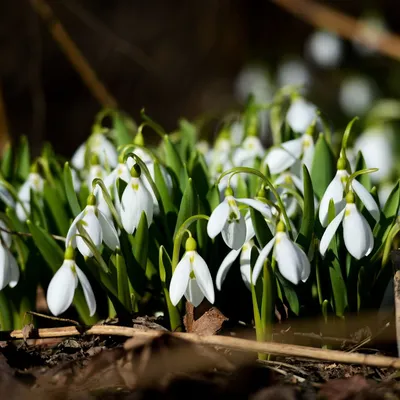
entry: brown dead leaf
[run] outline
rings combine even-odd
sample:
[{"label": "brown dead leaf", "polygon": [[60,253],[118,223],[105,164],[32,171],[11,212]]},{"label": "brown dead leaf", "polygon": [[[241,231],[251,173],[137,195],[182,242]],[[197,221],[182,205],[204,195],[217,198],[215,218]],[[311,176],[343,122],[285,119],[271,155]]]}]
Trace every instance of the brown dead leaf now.
[{"label": "brown dead leaf", "polygon": [[24,325],[22,329],[23,340],[26,342],[30,337],[31,335],[35,330],[34,326],[31,322],[30,324]]},{"label": "brown dead leaf", "polygon": [[194,308],[191,303],[187,302],[186,305],[186,314],[184,318],[184,324],[187,332],[195,333],[199,335],[214,335],[220,331],[224,323],[229,319],[223,315],[219,309],[215,307],[212,307],[205,311],[199,316],[196,315],[198,310]]},{"label": "brown dead leaf", "polygon": [[358,375],[348,379],[341,379],[331,380],[327,382],[322,386],[319,394],[321,398],[332,400],[344,400],[356,398],[354,396],[358,394],[365,389],[370,389],[370,383],[363,377]]}]

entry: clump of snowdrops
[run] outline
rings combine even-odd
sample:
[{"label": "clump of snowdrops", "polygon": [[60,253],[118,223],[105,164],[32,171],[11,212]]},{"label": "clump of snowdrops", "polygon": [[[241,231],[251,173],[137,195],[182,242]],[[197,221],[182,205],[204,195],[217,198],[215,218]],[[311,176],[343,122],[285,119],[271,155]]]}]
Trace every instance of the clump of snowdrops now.
[{"label": "clump of snowdrops", "polygon": [[[138,126],[123,113],[107,109],[97,115],[90,135],[69,161],[57,156],[47,144],[41,155],[31,161],[27,141],[6,149],[1,164],[0,197],[0,321],[2,330],[20,326],[25,311],[35,309],[38,287],[44,290],[49,311],[57,317],[72,309],[86,325],[115,314],[122,318],[135,313],[163,313],[172,330],[182,329],[183,304],[186,300],[196,307],[203,303],[252,305],[252,318],[259,341],[270,338],[275,308],[285,304],[291,315],[335,315],[344,319],[346,313],[379,306],[391,276],[388,257],[399,228],[397,217],[400,200],[399,182],[395,184],[385,204],[381,207],[369,176],[377,170],[366,167],[362,152],[350,164],[349,157],[353,119],[335,144],[326,118],[292,88],[278,92],[271,104],[256,104],[251,98],[243,111],[222,118],[211,141],[200,140],[201,122],[180,121],[178,130],[170,134],[142,112],[143,122]],[[266,148],[259,138],[259,113],[268,110],[273,143]],[[146,140],[146,133],[151,130],[160,136],[159,142],[153,147]],[[105,119],[112,124],[106,128]]]}]

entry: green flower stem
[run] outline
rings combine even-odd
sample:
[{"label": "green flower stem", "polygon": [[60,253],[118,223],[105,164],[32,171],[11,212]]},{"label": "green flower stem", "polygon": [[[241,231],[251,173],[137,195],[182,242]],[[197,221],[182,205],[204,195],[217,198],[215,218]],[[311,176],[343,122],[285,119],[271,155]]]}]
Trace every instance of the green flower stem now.
[{"label": "green flower stem", "polygon": [[179,261],[179,256],[183,235],[192,223],[197,221],[203,219],[208,221],[209,219],[208,215],[198,214],[187,219],[180,227],[176,235],[173,248],[172,268],[172,272],[174,272],[177,265]]},{"label": "green flower stem", "polygon": [[343,156],[347,161],[346,151],[348,143],[348,140],[351,133],[352,128],[355,122],[360,118],[356,117],[352,119],[348,124],[343,135],[342,141],[341,152],[341,156]]},{"label": "green flower stem", "polygon": [[[265,260],[263,268],[263,290],[262,294],[261,315],[261,321],[263,332],[263,341],[272,341],[272,327],[275,301],[274,296],[275,298],[274,281],[275,277],[270,264],[268,260]],[[263,354],[263,356],[269,359],[269,355]]]},{"label": "green flower stem", "polygon": [[[252,302],[253,306],[253,311],[255,326],[256,333],[256,337],[257,341],[262,342],[264,341],[264,331],[262,323],[258,306],[257,297],[255,287],[253,283],[251,283]],[[259,359],[266,359],[266,355],[262,353],[259,353],[258,356]]]},{"label": "green flower stem", "polygon": [[13,314],[12,310],[10,306],[9,300],[4,290],[3,290],[1,291],[0,292],[0,328],[3,332],[4,331],[15,329],[14,327],[13,318]]},{"label": "green flower stem", "polygon": [[178,307],[173,306],[173,305],[170,299],[169,292],[169,291],[165,283],[166,282],[162,282],[163,292],[164,290],[165,299],[167,306],[168,313],[170,322],[170,328],[172,332],[180,331],[182,326],[182,323],[180,313]]},{"label": "green flower stem", "polygon": [[260,178],[264,182],[266,186],[268,186],[275,197],[281,210],[284,220],[285,220],[286,228],[290,236],[292,236],[292,231],[290,221],[285,209],[284,205],[276,189],[270,180],[263,174],[259,171],[253,168],[245,167],[236,167],[223,172],[220,176],[217,181],[217,185],[221,181],[223,177],[230,174],[234,175],[240,173],[245,173],[254,175]]},{"label": "green flower stem", "polygon": [[122,223],[119,216],[117,211],[115,208],[110,195],[103,181],[99,178],[95,178],[92,183],[93,190],[97,184],[101,189],[105,200],[117,224],[120,229],[123,229]]},{"label": "green flower stem", "polygon": [[345,193],[348,193],[350,189],[352,181],[359,176],[366,174],[372,173],[378,171],[378,168],[367,168],[369,169],[365,169],[354,172],[347,180],[346,186],[345,189]]},{"label": "green flower stem", "polygon": [[[151,118],[146,115],[144,109],[141,110],[141,115],[142,117],[145,121],[146,122],[141,125],[147,124],[146,125],[150,127],[162,138],[168,133],[162,128],[163,127],[152,120],[151,119]],[[139,128],[138,131],[140,128],[139,126]]]}]

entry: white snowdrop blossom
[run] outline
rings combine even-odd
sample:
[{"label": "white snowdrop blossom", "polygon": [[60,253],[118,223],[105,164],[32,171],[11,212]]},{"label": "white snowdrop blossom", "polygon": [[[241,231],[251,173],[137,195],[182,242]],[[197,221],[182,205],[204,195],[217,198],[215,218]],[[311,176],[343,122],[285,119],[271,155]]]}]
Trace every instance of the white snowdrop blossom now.
[{"label": "white snowdrop blossom", "polygon": [[354,202],[354,194],[350,191],[346,197],[346,206],[331,222],[326,229],[321,239],[319,249],[322,256],[324,256],[341,222],[343,226],[343,232],[344,242],[347,250],[352,256],[358,260],[370,254],[374,246],[374,239],[371,228],[365,218],[360,212]]},{"label": "white snowdrop blossom", "polygon": [[151,194],[144,183],[141,179],[141,174],[140,169],[137,165],[132,167],[131,172],[131,177],[122,195],[121,202],[120,217],[121,215],[122,224],[126,232],[130,234],[133,234],[139,224],[142,213],[144,212],[147,218],[148,226],[150,226],[153,220],[154,206],[153,199]]},{"label": "white snowdrop blossom", "polygon": [[314,154],[314,142],[313,138],[310,134],[306,133],[299,138],[287,141],[281,144],[281,146],[272,148],[268,153],[264,161],[267,164],[271,174],[278,174],[288,169],[301,159],[306,166],[310,170]]},{"label": "white snowdrop blossom", "polygon": [[[19,280],[20,274],[19,268],[15,259],[13,255],[3,241],[0,244],[0,290],[4,289],[7,285],[12,288],[16,286]],[[3,235],[1,235],[3,240]]]},{"label": "white snowdrop blossom", "polygon": [[106,137],[103,133],[98,132],[91,135],[87,141],[79,146],[77,150],[71,158],[71,162],[72,166],[78,170],[83,170],[85,166],[85,154],[87,150],[92,154],[98,155],[101,165],[108,165],[113,168],[118,164],[118,154],[114,146]]},{"label": "white snowdrop blossom", "polygon": [[354,147],[357,152],[361,151],[366,163],[367,168],[378,168],[378,171],[371,175],[371,179],[374,183],[378,183],[387,178],[388,178],[393,169],[394,165],[393,138],[393,131],[385,127],[371,127],[356,139]]},{"label": "white snowdrop blossom", "polygon": [[74,259],[74,252],[72,247],[67,247],[65,254],[64,262],[51,280],[47,290],[47,302],[49,310],[53,315],[57,316],[65,312],[69,308],[72,303],[77,285],[81,284],[86,302],[89,309],[90,316],[93,316],[96,310],[96,300],[90,283],[83,271],[78,267]]},{"label": "white snowdrop blossom", "polygon": [[245,198],[234,198],[232,189],[228,187],[225,192],[225,198],[214,210],[211,215],[207,225],[207,231],[209,238],[214,239],[221,232],[224,241],[230,249],[238,250],[243,246],[246,240],[246,224],[244,218],[239,210],[237,203],[241,203],[253,208],[260,212],[263,215],[271,218],[272,214],[269,206],[260,200]]},{"label": "white snowdrop blossom", "polygon": [[284,62],[278,66],[277,79],[279,87],[290,85],[300,85],[304,87],[308,86],[311,81],[311,77],[309,72],[304,62],[300,60],[292,59]]},{"label": "white snowdrop blossom", "polygon": [[350,77],[344,80],[341,84],[339,92],[339,103],[344,113],[350,116],[364,114],[370,107],[375,97],[375,91],[372,82],[367,78],[360,76],[356,76],[354,77]]},{"label": "white snowdrop blossom", "polygon": [[216,286],[218,290],[221,290],[222,285],[231,267],[240,254],[240,266],[242,278],[245,283],[247,287],[250,287],[250,276],[249,278],[250,270],[250,256],[251,250],[254,244],[252,240],[255,234],[251,218],[248,212],[245,219],[246,227],[246,239],[244,245],[238,250],[231,250],[224,259],[221,264],[218,270],[216,278]]},{"label": "white snowdrop blossom", "polygon": [[210,303],[214,303],[215,296],[214,291],[212,278],[207,265],[203,258],[197,253],[197,242],[190,236],[185,243],[185,254],[177,265],[171,279],[169,291],[170,298],[173,305],[176,306],[183,296],[196,307],[203,301],[205,296]]},{"label": "white snowdrop blossom", "polygon": [[233,164],[236,166],[240,166],[253,167],[255,161],[257,157],[261,159],[265,154],[265,150],[260,140],[257,136],[247,136],[244,140],[242,144],[235,150],[233,157]]},{"label": "white snowdrop blossom", "polygon": [[253,270],[252,279],[253,284],[255,284],[263,267],[265,261],[272,250],[280,272],[285,279],[296,285],[301,281],[305,282],[309,277],[311,269],[309,259],[303,250],[295,243],[290,239],[285,230],[285,226],[283,222],[279,222],[277,225],[276,234],[261,251],[257,259]]},{"label": "white snowdrop blossom", "polygon": [[316,31],[309,37],[306,46],[306,50],[308,54],[316,64],[322,67],[327,68],[325,67],[331,68],[335,67],[339,65],[343,57],[343,44],[339,37],[331,32],[321,31]]},{"label": "white snowdrop blossom", "polygon": [[286,115],[286,120],[289,125],[294,132],[299,133],[305,133],[307,129],[313,122],[317,117],[317,107],[311,103],[302,98],[298,98],[292,102],[290,106]]},{"label": "white snowdrop blossom", "polygon": [[[345,170],[346,162],[344,158],[339,158],[337,165],[337,171],[335,176],[328,186],[321,200],[319,210],[319,219],[323,227],[326,227],[328,223],[329,202],[332,200],[335,207],[335,213],[338,214],[338,212],[342,210],[346,203],[344,196],[344,191],[350,174]],[[351,181],[351,188],[358,196],[366,208],[376,221],[379,221],[380,217],[380,212],[379,207],[372,195],[368,191],[361,183],[354,179]]]},{"label": "white snowdrop blossom", "polygon": [[78,223],[81,223],[83,229],[84,229],[96,248],[99,248],[103,241],[111,250],[115,250],[119,245],[119,240],[117,232],[112,222],[108,218],[96,205],[96,198],[92,193],[88,198],[87,205],[81,213],[75,218],[70,227],[67,234],[66,241],[67,246],[71,245],[73,248],[77,248],[82,255],[88,257],[92,257],[93,253],[87,245],[83,238],[79,236]]},{"label": "white snowdrop blossom", "polygon": [[16,212],[17,216],[20,221],[25,221],[29,217],[30,211],[30,199],[31,191],[38,193],[43,193],[44,179],[35,171],[29,173],[27,180],[23,183],[18,192],[18,200],[16,207]]}]

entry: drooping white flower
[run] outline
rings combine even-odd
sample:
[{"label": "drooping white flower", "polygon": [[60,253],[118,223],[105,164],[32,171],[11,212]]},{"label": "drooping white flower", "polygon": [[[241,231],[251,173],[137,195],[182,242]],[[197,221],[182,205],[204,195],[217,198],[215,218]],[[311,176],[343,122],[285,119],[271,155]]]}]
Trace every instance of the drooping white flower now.
[{"label": "drooping white flower", "polygon": [[26,181],[23,183],[18,192],[18,197],[19,201],[16,206],[16,212],[17,216],[20,221],[26,221],[30,213],[30,199],[31,191],[38,193],[42,193],[43,191],[44,181],[37,171],[35,166],[34,168],[36,169],[31,172],[29,174]]},{"label": "drooping white flower", "polygon": [[357,76],[344,79],[341,84],[339,92],[339,104],[344,113],[350,116],[358,115],[366,113],[376,97],[375,88],[373,82],[365,77],[361,76]]},{"label": "drooping white flower", "polygon": [[92,154],[98,155],[101,165],[108,165],[113,168],[117,165],[118,161],[118,154],[114,146],[106,137],[103,133],[98,132],[93,134],[92,134],[86,142],[79,146],[77,150],[74,154],[71,159],[71,164],[78,170],[84,169],[85,165],[85,154],[88,149]]},{"label": "drooping white flower", "polygon": [[[321,200],[319,210],[319,219],[323,227],[326,227],[328,223],[329,202],[332,200],[334,204],[336,214],[345,207],[344,191],[350,174],[345,170],[346,162],[343,158],[339,158],[337,165],[338,168],[335,176],[328,186]],[[380,217],[380,212],[379,207],[373,197],[361,183],[353,179],[351,183],[351,188],[358,196],[366,208],[376,221],[379,221]]]},{"label": "drooping white flower", "polygon": [[299,138],[282,143],[281,146],[272,148],[268,153],[265,159],[265,163],[267,164],[271,174],[278,174],[288,169],[301,159],[304,164],[310,169],[314,154],[314,141],[312,136],[306,133]]},{"label": "drooping white flower", "polygon": [[96,205],[96,198],[92,193],[88,198],[87,205],[81,213],[75,218],[68,231],[66,241],[67,246],[71,245],[74,248],[78,247],[78,249],[83,256],[90,257],[94,255],[85,242],[83,238],[79,236],[78,223],[81,223],[84,230],[85,230],[95,246],[99,248],[103,241],[111,250],[115,250],[118,245],[119,247],[119,240],[117,232],[112,222],[108,219],[106,215],[101,212]]},{"label": "drooping white flower", "polygon": [[352,256],[358,260],[370,254],[374,246],[374,238],[370,226],[364,217],[357,208],[356,204],[354,202],[354,194],[350,191],[346,197],[346,206],[330,223],[322,236],[320,244],[320,252],[322,256],[324,256],[341,222],[343,226],[343,232],[344,242],[347,250]]},{"label": "drooping white flower", "polygon": [[286,115],[286,120],[289,125],[294,132],[305,134],[308,128],[313,122],[317,117],[317,110],[316,106],[308,102],[302,98],[298,98],[292,102],[290,106]]},{"label": "drooping white flower", "polygon": [[154,207],[152,195],[151,194],[141,179],[141,174],[140,169],[137,165],[131,168],[131,177],[122,195],[120,213],[123,226],[126,232],[132,235],[139,223],[143,211],[146,215],[148,226],[150,226],[153,220]]},{"label": "drooping white flower", "polygon": [[326,67],[330,68],[338,66],[341,61],[343,57],[343,44],[340,38],[336,35],[332,33],[324,31],[316,31],[309,37],[306,46],[306,51],[313,61],[321,67]]},{"label": "drooping white flower", "polygon": [[233,192],[231,188],[227,188],[225,192],[225,198],[214,210],[211,215],[207,225],[207,231],[209,238],[214,239],[220,232],[228,247],[235,250],[239,250],[244,244],[246,240],[246,225],[245,220],[239,210],[237,203],[241,203],[253,208],[269,218],[272,216],[271,211],[268,205],[258,200],[245,198],[237,198],[233,197]]},{"label": "drooping white flower", "polygon": [[385,127],[380,127],[376,126],[368,129],[356,139],[354,146],[356,152],[361,151],[365,161],[367,168],[378,168],[378,171],[371,175],[371,179],[374,183],[378,183],[387,178],[388,178],[393,169],[394,165],[393,136],[393,131]]},{"label": "drooping white flower", "polygon": [[257,157],[261,159],[265,154],[265,150],[260,140],[257,136],[247,136],[244,140],[242,144],[235,150],[233,157],[233,164],[236,166],[243,166],[252,167],[254,166],[254,162]]},{"label": "drooping white flower", "polygon": [[214,303],[215,298],[212,278],[207,265],[203,258],[196,251],[197,245],[196,241],[191,237],[188,237],[185,247],[186,251],[173,273],[170,284],[169,293],[171,301],[174,306],[179,302],[183,295],[196,307],[203,301],[204,297],[206,297],[210,303]]},{"label": "drooping white flower", "polygon": [[291,59],[285,61],[278,66],[277,74],[277,79],[279,87],[290,85],[298,85],[304,87],[308,87],[311,81],[311,77],[309,72],[305,64],[302,60],[295,59]]},{"label": "drooping white flower", "polygon": [[20,272],[16,261],[13,255],[7,247],[2,243],[0,243],[0,290],[4,289],[8,284],[12,288],[16,286],[19,280]]},{"label": "drooping white flower", "polygon": [[72,303],[76,287],[80,283],[82,287],[85,299],[89,309],[90,316],[93,316],[96,310],[96,302],[94,294],[89,281],[84,273],[77,265],[74,259],[74,252],[72,247],[67,247],[63,263],[50,282],[47,292],[47,302],[49,310],[53,315],[57,316],[65,312],[69,308]]},{"label": "drooping white flower", "polygon": [[253,284],[255,284],[259,276],[265,261],[272,250],[273,250],[273,256],[276,260],[279,270],[283,277],[294,284],[298,284],[301,281],[305,282],[309,277],[311,268],[308,257],[300,247],[290,239],[285,230],[284,222],[279,222],[277,225],[276,234],[261,251],[253,269],[252,280]]},{"label": "drooping white flower", "polygon": [[245,217],[246,227],[246,240],[243,246],[238,250],[231,250],[224,259],[221,264],[218,270],[216,278],[216,286],[218,290],[221,290],[222,285],[231,267],[240,254],[240,266],[242,278],[246,285],[246,286],[250,288],[250,256],[251,250],[254,244],[252,240],[255,234],[251,218],[249,213]]}]

